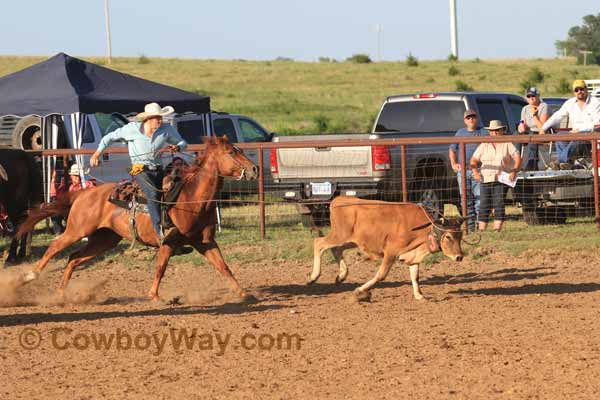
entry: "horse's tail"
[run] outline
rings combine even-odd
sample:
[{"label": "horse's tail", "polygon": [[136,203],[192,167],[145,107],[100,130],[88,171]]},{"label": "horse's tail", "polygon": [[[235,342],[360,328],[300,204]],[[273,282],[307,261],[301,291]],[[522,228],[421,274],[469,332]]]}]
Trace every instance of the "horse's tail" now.
[{"label": "horse's tail", "polygon": [[50,203],[44,203],[38,208],[33,208],[29,210],[27,218],[20,224],[16,236],[19,238],[33,230],[37,223],[44,219],[52,216],[61,215],[66,217],[74,201],[82,191],[77,191],[75,192],[69,192],[62,196],[54,202]]}]

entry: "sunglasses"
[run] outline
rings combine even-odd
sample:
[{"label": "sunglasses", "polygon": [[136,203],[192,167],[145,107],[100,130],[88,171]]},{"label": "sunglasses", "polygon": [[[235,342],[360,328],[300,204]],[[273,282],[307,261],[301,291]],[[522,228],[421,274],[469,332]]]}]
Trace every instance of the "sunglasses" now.
[{"label": "sunglasses", "polygon": [[470,119],[477,119],[477,116],[473,115],[468,115],[470,116],[466,116],[465,119],[469,120]]},{"label": "sunglasses", "polygon": [[577,93],[581,91],[585,91],[586,89],[587,88],[577,87],[575,89],[574,87],[574,92]]},{"label": "sunglasses", "polygon": [[538,96],[534,95],[528,95],[525,97],[530,98],[534,98]]}]

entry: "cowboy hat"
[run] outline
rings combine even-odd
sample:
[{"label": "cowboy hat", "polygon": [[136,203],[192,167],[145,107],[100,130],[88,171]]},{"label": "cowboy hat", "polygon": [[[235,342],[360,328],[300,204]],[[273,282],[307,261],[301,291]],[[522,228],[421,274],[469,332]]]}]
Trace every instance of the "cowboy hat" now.
[{"label": "cowboy hat", "polygon": [[80,175],[80,170],[77,164],[72,164],[69,170],[69,175]]},{"label": "cowboy hat", "polygon": [[488,127],[484,127],[486,128],[484,129],[496,131],[495,130],[505,129],[506,127],[501,120],[491,120]]},{"label": "cowboy hat", "polygon": [[159,116],[163,116],[171,114],[175,112],[174,108],[171,106],[166,106],[161,108],[158,103],[150,103],[144,106],[144,112],[140,113],[136,115],[136,119],[143,121],[149,118]]}]

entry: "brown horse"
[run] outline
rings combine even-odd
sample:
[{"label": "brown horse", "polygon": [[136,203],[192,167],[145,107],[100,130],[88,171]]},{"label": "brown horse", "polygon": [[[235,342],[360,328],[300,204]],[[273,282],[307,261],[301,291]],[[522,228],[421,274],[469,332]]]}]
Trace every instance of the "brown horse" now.
[{"label": "brown horse", "polygon": [[[149,295],[152,300],[158,300],[158,289],[170,258],[178,247],[190,245],[207,258],[213,265],[228,281],[234,291],[246,301],[256,300],[242,289],[225,262],[215,239],[215,228],[217,220],[215,198],[223,183],[223,177],[227,176],[248,180],[256,179],[258,172],[257,168],[240,150],[229,143],[226,137],[207,140],[205,155],[196,161],[195,165],[186,168],[181,172],[184,184],[176,203],[169,211],[169,216],[179,232],[177,237],[160,246],[148,214],[137,214],[135,222],[138,235],[137,240],[149,246],[159,247],[157,259],[156,272]],[[49,205],[39,210],[32,210],[17,234],[22,234],[33,228],[37,222],[48,216],[69,213],[65,232],[53,241],[33,271],[23,277],[24,283],[36,279],[52,257],[64,249],[83,238],[88,236],[88,241],[86,246],[70,255],[59,292],[62,296],[75,267],[116,246],[122,238],[133,240],[129,220],[129,212],[107,201],[116,184],[105,184],[97,187],[73,193],[62,202]]]}]

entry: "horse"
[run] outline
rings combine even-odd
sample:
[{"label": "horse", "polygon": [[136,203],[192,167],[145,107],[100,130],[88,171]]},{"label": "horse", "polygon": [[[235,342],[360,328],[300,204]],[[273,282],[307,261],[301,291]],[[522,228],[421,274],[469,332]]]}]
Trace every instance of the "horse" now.
[{"label": "horse", "polygon": [[257,179],[258,169],[238,148],[229,143],[225,136],[205,140],[205,154],[180,172],[183,185],[174,205],[167,213],[178,231],[177,236],[161,245],[147,213],[140,213],[135,216],[136,235],[131,231],[129,211],[116,205],[108,200],[117,184],[109,183],[71,193],[60,201],[32,211],[19,230],[19,235],[33,228],[37,222],[51,215],[68,215],[65,231],[53,241],[34,269],[22,277],[24,283],[38,278],[39,274],[56,254],[84,237],[88,238],[87,244],[81,249],[70,254],[58,292],[62,298],[75,267],[114,247],[124,238],[131,241],[136,240],[148,246],[158,247],[155,276],[148,295],[152,301],[159,301],[158,290],[169,261],[175,250],[185,245],[191,246],[205,257],[226,279],[231,287],[244,302],[256,302],[254,296],[247,294],[234,277],[224,260],[215,238],[215,229],[217,221],[216,196],[223,184],[224,176],[233,177],[240,180]]},{"label": "horse", "polygon": [[[0,203],[4,205],[8,217],[16,228],[25,220],[27,209],[43,202],[42,177],[39,169],[35,162],[34,158],[23,150],[5,147],[0,147]],[[20,239],[16,234],[11,240],[10,247],[4,264],[13,264],[25,257],[27,250],[27,238],[24,234]]]}]

